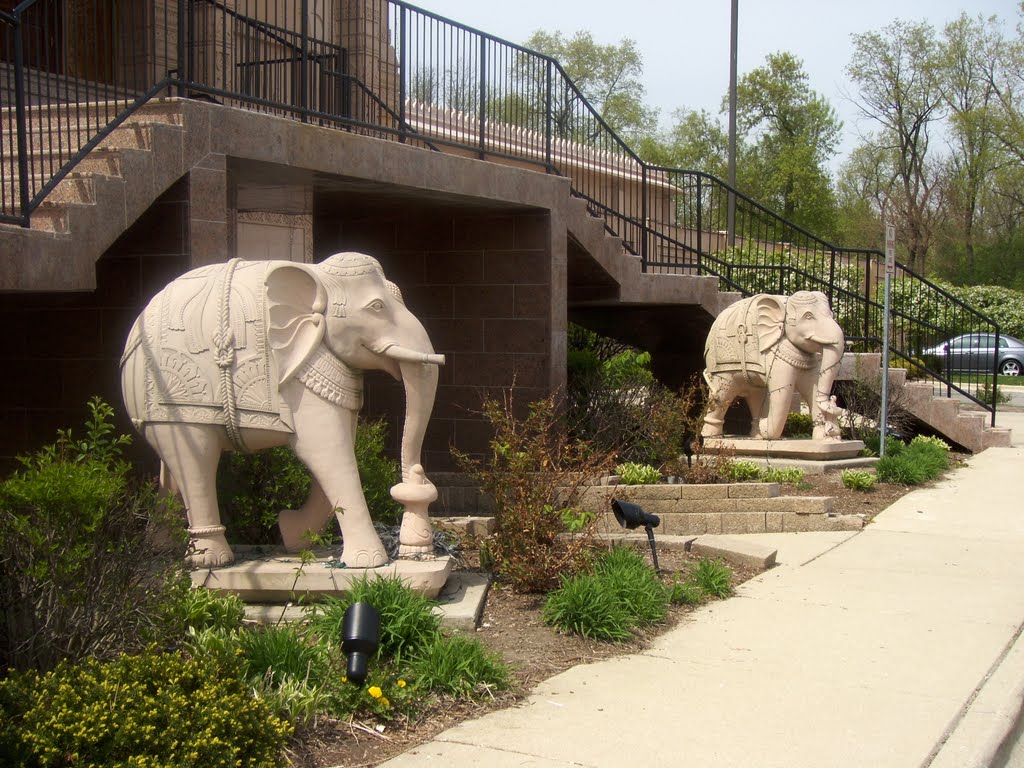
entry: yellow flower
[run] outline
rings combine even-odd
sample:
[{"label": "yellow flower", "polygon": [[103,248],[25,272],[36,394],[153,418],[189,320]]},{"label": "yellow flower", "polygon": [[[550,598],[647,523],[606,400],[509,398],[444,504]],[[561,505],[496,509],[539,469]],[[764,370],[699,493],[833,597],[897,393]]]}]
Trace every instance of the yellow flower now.
[{"label": "yellow flower", "polygon": [[371,686],[368,690],[369,695],[374,698],[377,699],[381,698],[382,694],[381,688],[377,686]]},{"label": "yellow flower", "polygon": [[397,686],[400,688],[404,688],[407,684],[405,680],[401,679],[400,678],[397,682]]},{"label": "yellow flower", "polygon": [[382,696],[380,699],[380,703],[386,708],[387,708],[391,707],[390,702],[387,698],[387,697]]},{"label": "yellow flower", "polygon": [[342,676],[341,681],[343,683],[347,683],[347,678],[346,676]]}]

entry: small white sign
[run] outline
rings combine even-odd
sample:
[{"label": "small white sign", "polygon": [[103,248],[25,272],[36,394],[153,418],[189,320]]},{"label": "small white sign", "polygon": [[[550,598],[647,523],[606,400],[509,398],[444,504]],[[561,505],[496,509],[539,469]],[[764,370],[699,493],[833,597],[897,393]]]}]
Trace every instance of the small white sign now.
[{"label": "small white sign", "polygon": [[887,224],[885,230],[885,270],[887,275],[894,275],[895,271],[896,230],[894,225]]}]

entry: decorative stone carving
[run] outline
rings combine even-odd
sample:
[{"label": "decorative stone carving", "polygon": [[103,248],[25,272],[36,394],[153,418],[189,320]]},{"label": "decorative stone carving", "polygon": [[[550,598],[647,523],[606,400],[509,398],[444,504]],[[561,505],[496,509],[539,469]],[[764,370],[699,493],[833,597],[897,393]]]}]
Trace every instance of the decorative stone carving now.
[{"label": "decorative stone carving", "polygon": [[762,294],[736,302],[720,314],[713,324],[706,341],[704,377],[710,388],[710,404],[702,430],[703,437],[721,437],[724,418],[729,405],[738,397],[746,398],[752,417],[750,436],[763,439],[778,439],[782,434],[795,392],[799,393],[810,409],[814,424],[814,439],[840,439],[838,419],[841,412],[830,393],[846,347],[843,331],[834,319],[826,295],[820,292],[798,291],[790,297]]},{"label": "decorative stone carving", "polygon": [[378,261],[364,254],[341,252],[314,266],[286,261],[231,261],[194,270],[173,281],[150,302],[131,330],[121,362],[123,395],[132,422],[164,462],[162,480],[181,492],[187,511],[196,565],[220,566],[235,558],[225,539],[216,498],[216,468],[224,450],[254,450],[289,444],[314,475],[309,501],[299,510],[283,510],[278,522],[288,551],[302,549],[308,531],[319,531],[333,511],[337,513],[345,543],[341,558],[350,567],[376,567],[389,560],[370,519],[356,467],[353,444],[358,412],[362,404],[362,371],[381,369],[405,383],[406,411],[402,442],[402,486],[411,480],[425,492],[433,487],[419,466],[422,441],[435,396],[441,355],[436,355],[424,328],[403,304],[400,291],[386,279]]}]

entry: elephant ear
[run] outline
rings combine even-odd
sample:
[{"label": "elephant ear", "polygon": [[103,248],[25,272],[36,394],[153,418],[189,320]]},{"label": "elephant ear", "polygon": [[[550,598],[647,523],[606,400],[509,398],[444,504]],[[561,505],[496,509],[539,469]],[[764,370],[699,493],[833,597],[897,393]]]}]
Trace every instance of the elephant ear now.
[{"label": "elephant ear", "polygon": [[269,268],[265,279],[268,313],[267,337],[271,352],[278,369],[279,384],[288,381],[317,349],[323,341],[326,327],[325,311],[327,306],[327,294],[320,280],[306,267],[288,262]]},{"label": "elephant ear", "polygon": [[758,295],[752,299],[752,308],[756,314],[756,325],[758,333],[758,343],[759,351],[763,354],[780,341],[784,333],[785,313],[785,297],[772,295]]}]

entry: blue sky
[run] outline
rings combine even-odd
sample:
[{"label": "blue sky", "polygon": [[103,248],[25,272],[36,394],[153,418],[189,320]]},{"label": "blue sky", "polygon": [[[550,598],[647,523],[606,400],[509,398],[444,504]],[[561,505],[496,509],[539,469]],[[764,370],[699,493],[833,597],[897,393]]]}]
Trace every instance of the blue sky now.
[{"label": "blue sky", "polygon": [[[670,125],[672,112],[678,108],[705,109],[716,115],[728,88],[730,0],[630,0],[612,3],[592,0],[514,0],[509,4],[492,0],[413,0],[416,5],[512,42],[523,43],[537,28],[569,34],[588,29],[599,43],[616,43],[627,37],[636,41],[644,58],[646,101],[659,109],[662,126]],[[927,21],[938,29],[965,11],[972,15],[999,16],[1010,32],[1021,19],[1019,0],[859,0],[850,3],[831,0],[739,0],[738,67],[740,75],[762,64],[767,54],[787,50],[802,59],[813,88],[833,103],[844,123],[841,156],[858,144],[856,110],[847,97],[855,92],[844,73],[852,52],[851,35],[882,28],[894,20]]]}]

